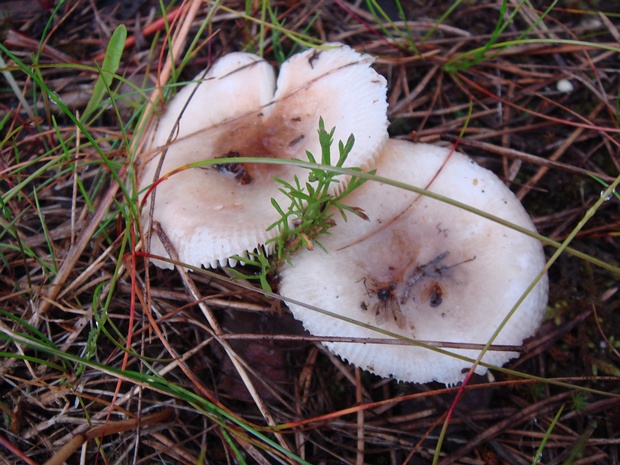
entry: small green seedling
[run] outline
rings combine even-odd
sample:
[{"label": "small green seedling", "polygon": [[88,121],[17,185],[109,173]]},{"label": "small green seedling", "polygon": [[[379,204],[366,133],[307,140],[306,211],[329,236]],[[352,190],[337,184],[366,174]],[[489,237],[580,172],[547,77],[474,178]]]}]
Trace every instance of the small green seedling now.
[{"label": "small green seedling", "polygon": [[[367,180],[353,176],[347,186],[338,194],[331,194],[331,186],[340,182],[337,178],[338,174],[328,169],[330,167],[342,168],[355,143],[352,133],[346,142],[339,141],[338,146],[339,155],[336,164],[332,166],[332,156],[331,152],[335,127],[328,132],[325,128],[324,121],[320,117],[318,132],[321,149],[321,164],[317,162],[315,156],[306,150],[307,159],[316,166],[309,169],[308,180],[303,184],[296,175],[291,183],[277,178],[273,179],[282,186],[279,190],[290,200],[290,205],[284,209],[275,199],[271,199],[272,204],[281,217],[268,227],[267,231],[277,228],[279,235],[268,241],[267,245],[273,244],[274,254],[268,261],[263,250],[253,253],[247,258],[237,256],[233,257],[245,265],[259,266],[261,271],[254,275],[245,274],[233,269],[229,270],[236,276],[245,279],[259,279],[264,290],[271,292],[266,278],[289,258],[291,254],[303,247],[313,251],[315,244],[322,247],[318,238],[324,234],[329,234],[329,229],[335,225],[333,207],[340,213],[343,219],[347,220],[346,211],[366,220],[368,219],[362,209],[344,204],[343,199],[363,184]],[[359,168],[350,169],[361,172]]]},{"label": "small green seedling", "polygon": [[274,180],[283,186],[280,190],[291,202],[286,212],[274,198],[271,202],[281,216],[279,220],[269,226],[267,230],[278,228],[279,236],[267,242],[275,244],[276,259],[280,261],[285,260],[287,256],[302,247],[312,250],[315,242],[321,246],[317,239],[320,235],[328,233],[329,229],[335,225],[330,207],[336,207],[345,221],[347,211],[367,220],[367,218],[361,209],[343,204],[342,199],[363,184],[366,180],[359,178],[352,178],[346,188],[338,195],[330,195],[330,185],[341,182],[335,178],[339,175],[323,168],[323,166],[335,166],[341,168],[352,150],[355,141],[354,136],[350,135],[345,145],[340,141],[338,145],[339,157],[335,165],[331,165],[331,149],[335,127],[327,133],[322,117],[319,122],[319,140],[322,153],[320,166],[311,152],[306,152],[309,161],[318,166],[310,169],[307,182],[302,186],[299,180],[296,176],[292,184],[277,178]]}]

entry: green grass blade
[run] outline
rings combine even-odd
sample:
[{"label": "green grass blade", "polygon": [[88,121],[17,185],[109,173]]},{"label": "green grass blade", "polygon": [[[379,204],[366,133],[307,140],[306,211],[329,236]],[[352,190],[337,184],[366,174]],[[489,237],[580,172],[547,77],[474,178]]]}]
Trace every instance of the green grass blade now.
[{"label": "green grass blade", "polygon": [[441,24],[443,24],[446,20],[452,13],[462,2],[462,0],[457,0],[449,7],[435,23],[435,25],[427,32],[422,41],[425,42],[429,40]]},{"label": "green grass blade", "polygon": [[83,120],[87,119],[98,107],[102,101],[106,93],[110,88],[114,77],[114,73],[118,70],[124,47],[127,35],[127,31],[125,26],[121,23],[115,30],[111,37],[106,50],[106,54],[97,80],[94,87],[93,93],[84,112]]},{"label": "green grass blade", "polygon": [[537,451],[532,462],[532,465],[538,464],[542,459],[542,454],[545,446],[552,432],[564,409],[564,405],[562,405],[559,410],[556,414],[545,434]]},{"label": "green grass blade", "polygon": [[377,0],[366,0],[366,5],[369,11],[374,18],[377,25],[383,35],[393,41],[397,46],[402,47],[398,42],[396,35],[392,34],[389,29],[385,26],[385,22],[389,25],[390,29],[394,30],[400,39],[407,45],[406,49],[411,53],[415,55],[421,55],[415,44],[415,41],[411,32],[402,6],[398,0],[395,1],[395,7],[397,8],[399,17],[404,23],[405,31],[401,31],[401,29],[395,25],[393,20],[385,11]]}]

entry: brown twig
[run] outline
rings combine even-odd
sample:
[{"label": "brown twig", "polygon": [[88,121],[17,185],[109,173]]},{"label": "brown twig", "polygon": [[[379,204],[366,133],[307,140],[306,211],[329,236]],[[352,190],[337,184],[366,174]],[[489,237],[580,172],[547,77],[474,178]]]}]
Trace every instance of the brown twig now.
[{"label": "brown twig", "polygon": [[131,419],[113,422],[106,422],[106,424],[94,427],[85,433],[76,435],[55,453],[53,457],[46,461],[43,465],[61,465],[80,447],[87,441],[91,439],[100,438],[121,432],[135,429],[139,426],[157,425],[168,421],[173,415],[173,410],[168,408],[162,411],[148,415],[138,419]]},{"label": "brown twig", "polygon": [[558,162],[552,159],[543,158],[520,151],[466,138],[462,138],[449,134],[443,134],[441,138],[451,142],[459,141],[459,145],[473,148],[496,154],[503,157],[520,160],[549,169],[558,169],[567,172],[589,177],[590,176],[596,177],[607,182],[613,182],[615,177],[602,173],[592,171],[568,164]]}]

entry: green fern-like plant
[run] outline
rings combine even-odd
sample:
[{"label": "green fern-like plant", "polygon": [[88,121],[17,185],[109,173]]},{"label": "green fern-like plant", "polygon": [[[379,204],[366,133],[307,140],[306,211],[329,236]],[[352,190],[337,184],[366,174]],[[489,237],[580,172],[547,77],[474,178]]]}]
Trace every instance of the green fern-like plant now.
[{"label": "green fern-like plant", "polygon": [[323,166],[333,166],[342,168],[355,143],[354,135],[350,135],[346,143],[338,142],[339,158],[334,166],[331,162],[331,152],[335,127],[328,132],[325,128],[323,119],[320,118],[318,131],[321,150],[321,164],[310,151],[305,152],[309,161],[317,166],[309,170],[308,180],[302,184],[297,176],[292,183],[276,178],[275,181],[283,186],[279,189],[290,201],[290,205],[285,211],[274,198],[270,201],[280,215],[279,219],[266,230],[271,230],[277,227],[279,232],[278,236],[267,242],[275,244],[276,260],[281,260],[302,247],[312,250],[315,243],[321,246],[318,237],[327,233],[330,228],[336,224],[333,218],[334,214],[331,207],[335,207],[346,221],[346,212],[352,213],[362,218],[368,219],[361,209],[347,205],[342,202],[345,197],[364,183],[365,179],[353,177],[345,189],[338,195],[331,195],[330,190],[331,185],[340,182],[337,178],[338,174],[323,168]]},{"label": "green fern-like plant", "polygon": [[[338,174],[328,168],[333,167],[342,168],[354,145],[355,139],[352,133],[345,143],[338,141],[338,160],[332,165],[332,150],[335,127],[327,132],[323,119],[320,117],[318,131],[321,154],[320,164],[312,152],[306,151],[306,157],[314,166],[309,169],[307,181],[302,182],[296,175],[291,183],[276,177],[274,180],[281,185],[280,190],[290,201],[289,207],[283,207],[275,199],[271,199],[272,204],[279,214],[279,219],[269,226],[267,230],[278,229],[278,235],[268,241],[267,245],[273,244],[274,252],[272,258],[268,260],[263,250],[251,254],[247,257],[233,257],[245,265],[256,266],[261,270],[252,276],[233,269],[229,270],[236,276],[245,279],[258,279],[265,291],[271,292],[267,277],[287,260],[290,255],[303,247],[312,250],[317,245],[322,248],[319,237],[329,233],[329,229],[335,225],[334,215],[337,211],[346,222],[347,212],[364,219],[368,219],[362,209],[343,203],[344,198],[363,184],[367,180],[353,176],[345,188],[336,194],[332,193],[331,186],[340,182],[337,178]],[[351,170],[362,172],[358,167]]]}]

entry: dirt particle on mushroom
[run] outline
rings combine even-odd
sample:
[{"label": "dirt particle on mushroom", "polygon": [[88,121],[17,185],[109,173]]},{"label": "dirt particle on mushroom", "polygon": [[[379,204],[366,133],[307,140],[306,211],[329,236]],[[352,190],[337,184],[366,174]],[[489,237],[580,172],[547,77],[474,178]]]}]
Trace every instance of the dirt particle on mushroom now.
[{"label": "dirt particle on mushroom", "polygon": [[444,291],[439,282],[433,281],[429,287],[428,294],[428,301],[430,306],[434,308],[439,306],[443,303]]}]

